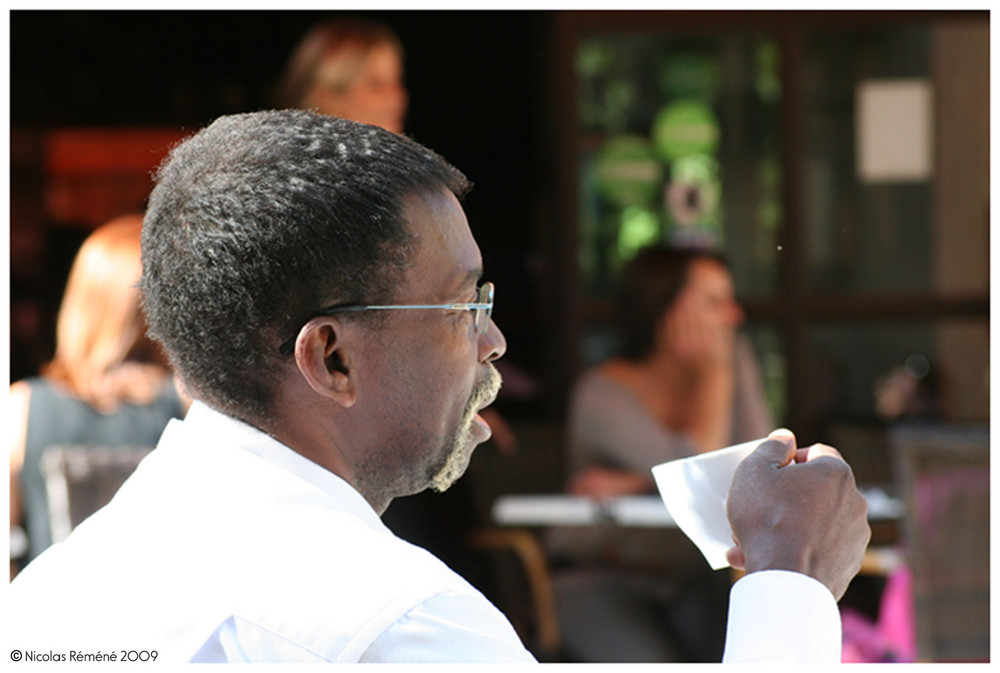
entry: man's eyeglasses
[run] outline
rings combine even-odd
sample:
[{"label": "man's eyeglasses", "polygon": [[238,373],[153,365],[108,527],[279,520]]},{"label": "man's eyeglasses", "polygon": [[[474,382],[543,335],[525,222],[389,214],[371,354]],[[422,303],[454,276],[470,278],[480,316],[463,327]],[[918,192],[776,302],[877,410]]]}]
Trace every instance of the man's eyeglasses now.
[{"label": "man's eyeglasses", "polygon": [[[476,301],[464,303],[438,304],[365,305],[345,305],[333,306],[325,309],[314,316],[334,315],[338,313],[347,313],[374,310],[436,309],[453,310],[466,310],[474,312],[474,326],[481,335],[487,331],[491,319],[494,302],[495,287],[493,283],[487,282],[477,288]],[[293,352],[296,337],[292,337],[284,342],[279,348],[280,354],[287,355]]]}]

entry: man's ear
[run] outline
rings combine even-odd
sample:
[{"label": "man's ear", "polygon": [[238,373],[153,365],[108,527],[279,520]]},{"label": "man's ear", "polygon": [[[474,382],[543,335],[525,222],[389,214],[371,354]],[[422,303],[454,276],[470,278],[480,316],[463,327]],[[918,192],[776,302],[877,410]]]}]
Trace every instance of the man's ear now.
[{"label": "man's ear", "polygon": [[311,388],[317,393],[332,400],[345,407],[351,407],[356,400],[356,388],[352,368],[353,358],[345,344],[344,333],[345,325],[333,317],[321,316],[312,319],[301,329],[296,340],[294,354],[297,367]]}]

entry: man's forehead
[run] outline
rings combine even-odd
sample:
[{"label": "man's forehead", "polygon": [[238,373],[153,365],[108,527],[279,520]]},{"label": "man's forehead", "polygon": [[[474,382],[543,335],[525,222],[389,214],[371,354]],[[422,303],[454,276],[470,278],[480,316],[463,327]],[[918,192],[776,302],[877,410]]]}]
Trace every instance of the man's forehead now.
[{"label": "man's forehead", "polygon": [[463,207],[455,195],[449,191],[443,189],[438,192],[424,192],[413,194],[406,198],[403,213],[411,234],[418,238],[433,240],[440,239],[452,244],[458,244],[477,247],[466,217]]},{"label": "man's forehead", "polygon": [[480,251],[469,226],[463,208],[455,195],[446,189],[433,192],[424,192],[411,195],[405,201],[404,215],[410,232],[414,237],[418,255],[423,261],[413,260],[424,267],[422,272],[432,272],[450,285],[459,286],[469,282],[475,283],[482,275],[482,260]]}]

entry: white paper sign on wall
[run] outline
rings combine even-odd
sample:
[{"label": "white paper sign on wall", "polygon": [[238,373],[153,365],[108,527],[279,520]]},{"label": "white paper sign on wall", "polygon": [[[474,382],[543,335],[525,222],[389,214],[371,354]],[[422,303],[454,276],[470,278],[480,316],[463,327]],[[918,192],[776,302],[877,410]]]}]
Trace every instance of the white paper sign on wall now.
[{"label": "white paper sign on wall", "polygon": [[933,89],[929,80],[918,78],[905,79],[885,79],[864,81],[859,84],[856,91],[856,147],[857,173],[860,180],[868,183],[921,181],[930,179],[933,172]]}]

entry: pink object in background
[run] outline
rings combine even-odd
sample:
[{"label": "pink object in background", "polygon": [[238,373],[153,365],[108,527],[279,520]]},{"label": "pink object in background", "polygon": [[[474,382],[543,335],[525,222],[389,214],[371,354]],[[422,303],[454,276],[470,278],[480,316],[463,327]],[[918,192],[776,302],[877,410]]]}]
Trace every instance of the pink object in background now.
[{"label": "pink object in background", "polygon": [[882,637],[891,647],[894,655],[893,660],[899,662],[915,662],[917,657],[914,596],[912,581],[912,574],[908,567],[902,566],[889,575],[881,600],[878,628]]},{"label": "pink object in background", "polygon": [[902,566],[889,575],[880,602],[878,622],[874,623],[866,616],[850,608],[845,608],[842,612],[843,636],[842,663],[882,663],[887,662],[908,663],[916,661],[915,613],[913,600],[912,575],[908,567]]}]

